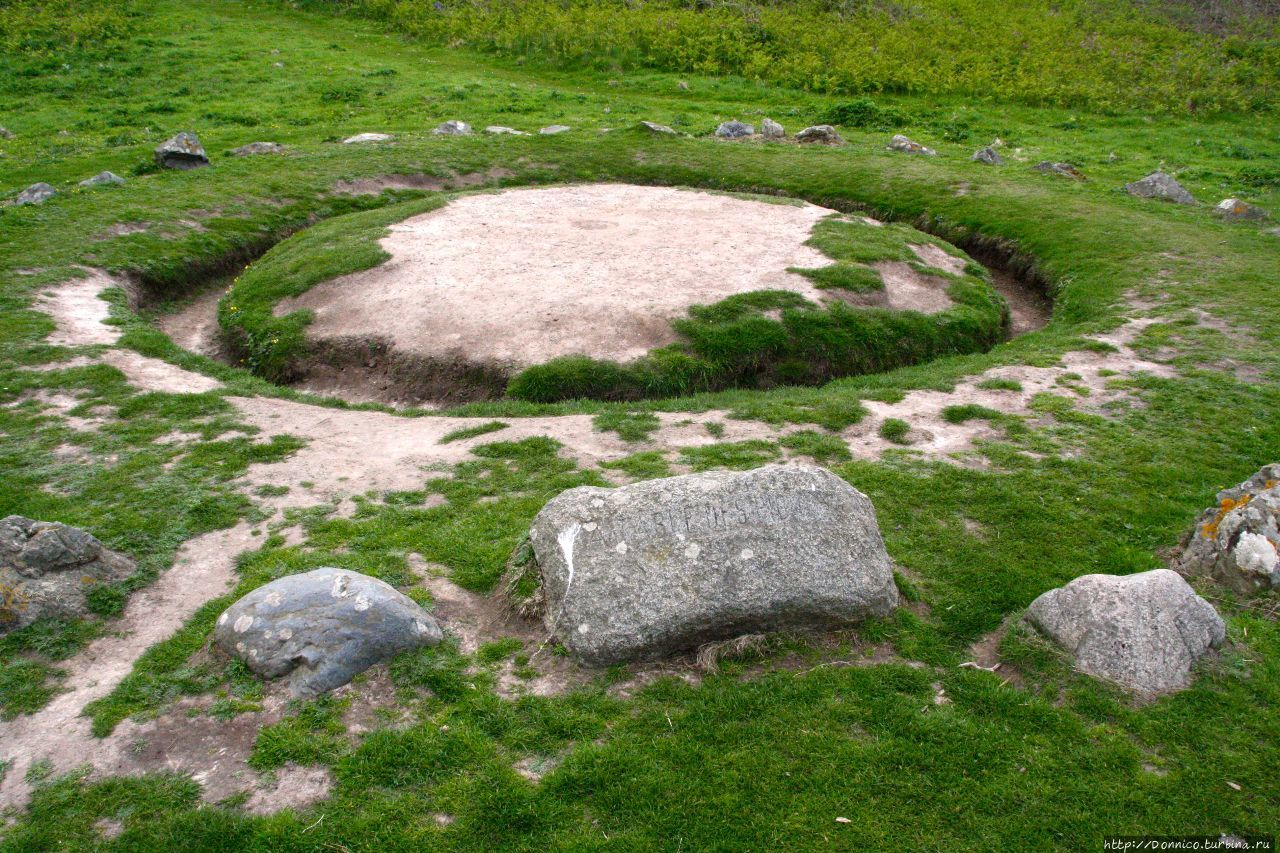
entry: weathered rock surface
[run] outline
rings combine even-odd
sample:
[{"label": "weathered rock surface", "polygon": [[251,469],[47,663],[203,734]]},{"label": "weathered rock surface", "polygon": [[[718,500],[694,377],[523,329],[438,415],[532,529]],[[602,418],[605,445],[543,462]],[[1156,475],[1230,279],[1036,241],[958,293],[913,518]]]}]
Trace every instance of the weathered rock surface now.
[{"label": "weathered rock surface", "polygon": [[568,126],[558,124],[554,124],[542,128],[538,131],[540,135],[555,135],[570,131],[572,128]]},{"label": "weathered rock surface", "polygon": [[807,127],[797,133],[795,138],[798,143],[838,145],[845,142],[832,125],[817,125]]},{"label": "weathered rock surface", "polygon": [[182,170],[186,170],[211,165],[203,147],[194,133],[184,131],[177,134],[157,147],[154,152],[156,163],[162,167]]},{"label": "weathered rock surface", "polygon": [[839,626],[890,613],[898,601],[891,568],[869,499],[824,468],[775,464],[744,473],[706,473],[642,482],[615,489],[583,487],[566,491],[548,503],[535,519],[530,536],[543,596],[545,624],[573,654],[592,664],[603,665],[651,658],[746,633]]},{"label": "weathered rock surface", "polygon": [[639,128],[650,132],[654,134],[665,135],[676,135],[677,132],[671,127],[653,122],[641,120],[638,124]]},{"label": "weathered rock surface", "polygon": [[1197,203],[1194,197],[1175,179],[1170,175],[1161,171],[1156,171],[1138,181],[1125,184],[1125,189],[1128,194],[1136,197],[1161,199],[1181,204],[1193,205]]},{"label": "weathered rock surface", "polygon": [[1247,594],[1280,586],[1280,464],[1270,464],[1237,486],[1217,493],[1217,506],[1206,509],[1183,539],[1174,567],[1188,575],[1209,576],[1239,592]]},{"label": "weathered rock surface", "polygon": [[290,690],[296,696],[314,696],[340,687],[364,670],[403,651],[439,643],[443,635],[433,618],[412,600],[381,580],[348,570],[328,567],[274,580],[241,598],[220,615],[214,632],[215,642],[227,653],[241,658],[254,673],[269,679],[290,675]]},{"label": "weathered rock surface", "polygon": [[901,134],[897,134],[892,137],[891,142],[887,145],[888,150],[930,156],[936,156],[936,151],[916,142]]},{"label": "weathered rock surface", "polygon": [[1270,218],[1270,214],[1267,210],[1239,199],[1230,198],[1222,201],[1213,209],[1216,215],[1228,221],[1248,220],[1255,221],[1261,221]]},{"label": "weathered rock surface", "polygon": [[715,133],[716,137],[732,139],[748,137],[754,135],[754,126],[735,120],[721,123],[716,129]]},{"label": "weathered rock surface", "polygon": [[1176,691],[1191,686],[1191,670],[1197,661],[1225,640],[1225,625],[1212,605],[1197,595],[1181,576],[1167,568],[1126,576],[1088,574],[1038,597],[1027,610],[1028,621],[1073,656],[1077,669],[1139,693],[1151,695]]},{"label": "weathered rock surface", "polygon": [[485,127],[485,133],[495,135],[529,135],[528,133],[512,128],[504,126],[491,126]]},{"label": "weathered rock surface", "polygon": [[389,134],[372,132],[365,132],[349,137],[343,140],[343,144],[357,144],[381,142],[391,141],[393,137]]},{"label": "weathered rock surface", "polygon": [[971,160],[977,162],[988,165],[1000,165],[1004,163],[1003,159],[1000,155],[993,147],[988,146],[978,150],[972,155]]},{"label": "weathered rock surface", "polygon": [[13,515],[0,520],[0,633],[24,627],[42,618],[51,617],[71,618],[83,616],[89,613],[87,595],[96,585],[120,582],[133,573],[135,565],[131,559],[108,549],[97,539],[85,531],[56,522],[44,522]]},{"label": "weathered rock surface", "polygon": [[1062,162],[1043,161],[1031,168],[1036,171],[1050,173],[1078,181],[1083,181],[1087,180],[1084,174],[1071,164]]},{"label": "weathered rock surface", "polygon": [[57,191],[52,185],[44,182],[38,182],[24,189],[15,199],[14,205],[41,204],[56,195]]},{"label": "weathered rock surface", "polygon": [[11,131],[4,127],[0,126],[0,139],[13,139],[14,135]]},{"label": "weathered rock surface", "polygon": [[767,117],[762,120],[760,131],[762,136],[766,139],[776,140],[785,138],[786,135],[784,127],[779,123]]},{"label": "weathered rock surface", "polygon": [[472,127],[466,122],[458,120],[450,120],[444,122],[433,129],[433,133],[437,135],[468,135],[472,133]]},{"label": "weathered rock surface", "polygon": [[109,171],[104,171],[79,182],[79,187],[90,188],[103,186],[120,185],[125,183],[125,179]]},{"label": "weathered rock surface", "polygon": [[234,149],[230,152],[234,156],[245,156],[266,155],[283,154],[286,150],[285,146],[274,142],[252,142]]}]

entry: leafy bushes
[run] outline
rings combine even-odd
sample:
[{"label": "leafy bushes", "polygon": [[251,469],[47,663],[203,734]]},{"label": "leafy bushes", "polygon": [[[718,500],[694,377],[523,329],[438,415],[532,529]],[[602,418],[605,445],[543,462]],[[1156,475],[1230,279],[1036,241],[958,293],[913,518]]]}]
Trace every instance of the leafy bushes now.
[{"label": "leafy bushes", "polygon": [[[1037,105],[1060,105],[1104,111],[1132,108],[1163,111],[1237,111],[1275,107],[1280,85],[1280,32],[1274,19],[1258,18],[1226,39],[1206,33],[1165,4],[1136,5],[1122,0],[1037,0],[994,8],[983,0],[916,0],[907,11],[892,4],[797,0],[785,3],[706,0],[496,0],[482,4],[463,0],[345,0],[341,4],[312,2],[317,8],[345,8],[431,41],[609,71],[640,67],[701,74],[731,74],[829,94],[903,93],[989,97]],[[849,103],[852,126],[890,128],[897,117]]]}]

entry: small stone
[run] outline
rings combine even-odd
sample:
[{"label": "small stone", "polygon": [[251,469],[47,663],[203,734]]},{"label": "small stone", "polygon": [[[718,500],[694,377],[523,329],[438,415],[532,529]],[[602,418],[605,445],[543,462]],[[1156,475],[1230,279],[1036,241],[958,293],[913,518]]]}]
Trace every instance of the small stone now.
[{"label": "small stone", "polygon": [[972,161],[988,165],[1000,165],[1004,163],[1003,159],[994,147],[988,146],[977,150],[971,157]]},{"label": "small stone", "polygon": [[1170,175],[1162,171],[1156,171],[1138,181],[1125,184],[1125,191],[1132,196],[1144,198],[1156,198],[1182,204],[1193,205],[1197,203],[1194,197],[1175,179]]},{"label": "small stone", "polygon": [[1270,218],[1270,213],[1264,209],[1239,199],[1229,198],[1220,202],[1214,209],[1214,214],[1228,221],[1261,221]]},{"label": "small stone", "polygon": [[297,696],[315,696],[340,687],[368,667],[409,649],[438,644],[443,636],[434,618],[416,603],[381,580],[349,570],[327,567],[283,577],[252,591],[230,606],[217,620],[213,639],[224,652],[241,658],[252,671],[268,680],[289,675],[291,693]]},{"label": "small stone", "polygon": [[109,171],[104,171],[79,182],[79,187],[92,188],[101,186],[120,185],[125,183],[125,179]]},{"label": "small stone", "polygon": [[13,204],[18,205],[41,204],[56,195],[57,191],[51,184],[39,182],[26,187],[16,198]]},{"label": "small stone", "polygon": [[252,142],[234,149],[230,152],[234,156],[240,156],[269,155],[282,154],[286,151],[285,146],[274,142]]},{"label": "small stone", "polygon": [[0,127],[0,139],[10,139],[14,138],[14,134],[11,131],[4,127]]},{"label": "small stone", "polygon": [[1063,587],[1048,591],[1036,599],[1027,610],[1027,620],[1070,654],[1079,670],[1142,694],[1153,695],[1178,691],[1191,685],[1191,670],[1198,660],[1225,640],[1225,624],[1212,605],[1196,594],[1180,575],[1165,568],[1127,576],[1095,574],[1081,576]]},{"label": "small stone", "polygon": [[816,144],[839,145],[845,142],[832,125],[817,125],[807,127],[796,134],[795,138],[797,142],[804,144]]},{"label": "small stone", "polygon": [[1071,164],[1062,162],[1043,161],[1031,168],[1036,171],[1050,173],[1078,181],[1083,181],[1087,180],[1083,173]]},{"label": "small stone", "polygon": [[433,133],[437,135],[448,135],[453,136],[468,135],[472,133],[471,127],[468,123],[458,120],[450,120],[444,122],[433,129]]},{"label": "small stone", "polygon": [[668,126],[648,121],[641,120],[638,124],[638,129],[646,130],[657,135],[677,135],[677,132],[672,128]]},{"label": "small stone", "polygon": [[29,625],[43,618],[79,618],[89,614],[88,594],[96,585],[118,583],[133,574],[136,565],[131,559],[108,549],[97,539],[85,531],[56,522],[48,522],[12,515],[0,520],[0,620],[0,634]]},{"label": "small stone", "polygon": [[928,156],[936,156],[936,151],[916,142],[901,134],[898,134],[893,136],[887,147],[888,150]]},{"label": "small stone", "polygon": [[499,135],[529,135],[528,133],[508,127],[492,125],[487,127],[483,130],[486,134]]},{"label": "small stone", "polygon": [[1203,511],[1182,540],[1173,566],[1186,575],[1210,577],[1244,595],[1280,587],[1280,463],[1267,465],[1238,486],[1218,492],[1216,505]]},{"label": "small stone", "polygon": [[558,124],[554,124],[542,128],[538,131],[540,135],[555,135],[573,130],[568,126]]},{"label": "small stone", "polygon": [[184,131],[177,134],[156,148],[154,154],[157,164],[165,168],[187,170],[210,165],[210,161],[197,137],[194,133]]},{"label": "small stone", "polygon": [[727,139],[735,139],[749,137],[754,134],[754,128],[752,125],[739,121],[734,120],[723,122],[716,128],[715,136]]},{"label": "small stone", "polygon": [[678,88],[682,91],[689,91],[689,85],[686,81],[680,80],[682,81],[678,81]]},{"label": "small stone", "polygon": [[372,132],[365,132],[349,137],[343,140],[343,144],[358,144],[384,142],[391,141],[393,137],[389,134]]},{"label": "small stone", "polygon": [[784,127],[779,123],[767,117],[762,120],[760,130],[762,135],[765,139],[774,140],[784,139],[786,135]]}]

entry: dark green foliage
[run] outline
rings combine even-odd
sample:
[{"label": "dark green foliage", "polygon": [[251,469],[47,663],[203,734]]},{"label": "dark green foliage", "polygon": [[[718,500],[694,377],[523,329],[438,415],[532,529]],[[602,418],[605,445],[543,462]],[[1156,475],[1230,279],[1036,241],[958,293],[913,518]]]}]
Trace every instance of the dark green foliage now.
[{"label": "dark green foliage", "polygon": [[892,106],[881,106],[871,99],[865,97],[837,103],[827,109],[821,116],[824,123],[850,128],[854,128],[885,131],[898,129],[909,123],[911,119],[903,110]]}]

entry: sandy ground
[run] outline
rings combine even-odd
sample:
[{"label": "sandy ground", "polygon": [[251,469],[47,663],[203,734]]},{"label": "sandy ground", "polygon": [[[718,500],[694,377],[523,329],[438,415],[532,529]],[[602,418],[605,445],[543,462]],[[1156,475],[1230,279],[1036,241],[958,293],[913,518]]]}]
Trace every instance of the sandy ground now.
[{"label": "sandy ground", "polygon": [[[41,711],[0,724],[0,759],[12,762],[0,785],[0,806],[21,806],[31,793],[24,776],[34,760],[47,759],[58,774],[89,763],[97,775],[167,769],[189,772],[205,786],[206,799],[217,800],[243,788],[251,790],[251,808],[264,812],[325,795],[328,777],[309,768],[291,768],[276,778],[260,779],[245,764],[257,728],[277,718],[285,698],[270,686],[265,709],[224,724],[207,715],[188,719],[183,705],[147,722],[125,721],[110,738],[94,739],[81,712],[87,703],[112,691],[148,647],[172,635],[203,603],[225,593],[233,580],[236,556],[261,542],[244,523],[185,542],[174,565],[149,587],[134,594],[112,631],[60,666],[69,672],[63,692]],[[542,434],[564,443],[564,454],[585,466],[648,449],[666,452],[673,461],[679,447],[770,437],[805,427],[793,425],[781,431],[760,422],[727,420],[724,412],[660,413],[661,426],[647,444],[626,444],[614,434],[595,432],[588,415],[509,419],[507,429],[464,441],[438,443],[445,433],[489,420],[478,418],[410,418],[378,412],[343,411],[277,399],[231,397],[240,417],[269,435],[287,432],[305,439],[308,445],[285,460],[252,466],[242,485],[247,490],[264,484],[289,486],[287,495],[258,501],[274,519],[287,507],[326,503],[350,506],[350,497],[370,491],[415,489],[445,466],[465,460],[475,444]],[[1078,384],[1094,392],[1081,402],[1096,409],[1124,393],[1106,388],[1109,370],[1119,379],[1141,372],[1170,376],[1171,368],[1139,358],[1127,345],[1151,319],[1138,319],[1101,338],[1119,348],[1111,353],[1073,352],[1054,367],[1005,366],[965,380],[951,392],[913,391],[897,404],[867,403],[872,415],[843,434],[854,457],[872,460],[891,447],[876,432],[884,418],[908,419],[917,441],[911,448],[925,458],[973,464],[964,454],[991,429],[983,420],[950,426],[939,417],[944,406],[973,401],[1007,413],[1026,414],[1031,396],[1042,389],[1068,393],[1058,383],[1066,373],[1080,373]],[[108,308],[98,291],[118,283],[101,273],[53,288],[36,303],[58,324],[50,339],[67,345],[114,344],[119,330],[103,324]],[[475,644],[515,629],[489,600],[462,591],[440,576],[426,582],[442,603],[445,629]],[[84,361],[99,359],[118,368],[137,389],[199,394],[217,387],[215,380],[130,351],[109,348],[102,356],[82,355]],[[583,676],[562,671],[552,662],[533,680],[525,683],[506,670],[499,675],[502,693],[553,692]],[[78,401],[66,394],[45,393],[28,398],[60,417]],[[1022,391],[983,391],[974,386],[992,376],[1019,380]],[[82,420],[78,428],[97,429],[111,413]],[[713,438],[703,425],[710,420],[724,424],[723,438]],[[164,440],[185,444],[199,437],[175,435]]]},{"label": "sandy ground", "polygon": [[691,306],[754,290],[787,289],[819,302],[825,294],[787,267],[821,267],[832,260],[804,244],[814,224],[835,211],[807,204],[800,206],[773,204],[702,192],[657,187],[599,184],[508,191],[462,197],[445,207],[395,224],[381,244],[392,258],[376,268],[325,282],[278,306],[278,314],[309,307],[316,314],[307,334],[322,340],[379,334],[407,353],[443,358],[461,354],[467,361],[521,367],[577,352],[627,362],[676,339],[669,323]]}]

